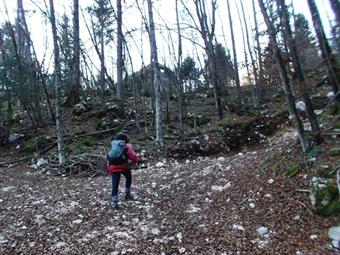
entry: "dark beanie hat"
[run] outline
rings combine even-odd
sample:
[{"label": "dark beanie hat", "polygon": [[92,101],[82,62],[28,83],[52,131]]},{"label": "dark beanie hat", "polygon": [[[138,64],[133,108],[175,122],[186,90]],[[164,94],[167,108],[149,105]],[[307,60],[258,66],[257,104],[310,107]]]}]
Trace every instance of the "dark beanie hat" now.
[{"label": "dark beanie hat", "polygon": [[129,142],[127,134],[124,132],[118,132],[116,135],[115,140],[123,140],[127,143]]}]

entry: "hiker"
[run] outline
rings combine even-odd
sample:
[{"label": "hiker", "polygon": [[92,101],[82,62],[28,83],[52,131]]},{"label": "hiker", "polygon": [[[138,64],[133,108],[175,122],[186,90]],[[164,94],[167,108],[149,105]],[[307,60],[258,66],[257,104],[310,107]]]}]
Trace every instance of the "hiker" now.
[{"label": "hiker", "polygon": [[[117,208],[119,200],[118,194],[118,190],[121,174],[125,176],[126,180],[125,191],[125,200],[132,200],[133,198],[131,191],[132,178],[131,167],[131,162],[136,164],[139,160],[136,154],[133,149],[131,144],[129,144],[129,140],[127,134],[123,132],[118,132],[114,139],[111,143],[111,149],[108,155],[109,164],[108,165],[108,170],[111,175],[112,179],[112,200],[113,206]],[[119,157],[110,156],[111,151],[116,149],[118,151],[121,149],[117,146],[122,146]]]}]

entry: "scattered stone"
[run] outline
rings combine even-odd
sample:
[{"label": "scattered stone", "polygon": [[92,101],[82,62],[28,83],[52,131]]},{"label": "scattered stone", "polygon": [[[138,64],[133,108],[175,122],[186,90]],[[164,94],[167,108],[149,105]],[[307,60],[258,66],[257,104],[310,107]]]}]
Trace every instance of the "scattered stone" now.
[{"label": "scattered stone", "polygon": [[160,235],[160,230],[157,228],[153,228],[151,231],[152,234],[157,236]]},{"label": "scattered stone", "polygon": [[9,135],[8,140],[10,143],[14,142],[18,140],[23,137],[25,136],[22,134],[16,133],[12,133],[14,134]]},{"label": "scattered stone", "polygon": [[5,187],[2,187],[1,190],[3,192],[8,192],[15,189],[15,187],[13,186],[9,186]]},{"label": "scattered stone", "polygon": [[182,242],[183,238],[183,236],[181,232],[177,234],[176,237],[180,243]]},{"label": "scattered stone", "polygon": [[185,253],[186,249],[183,247],[182,247],[178,249],[179,253],[181,254]]},{"label": "scattered stone", "polygon": [[218,191],[220,192],[231,187],[231,183],[229,182],[223,186],[215,185],[214,185],[210,188],[214,191]]},{"label": "scattered stone", "polygon": [[256,229],[258,230],[256,230],[259,235],[263,236],[269,232],[268,228],[263,226],[260,227]]},{"label": "scattered stone", "polygon": [[249,206],[250,208],[254,209],[255,207],[255,203],[250,203]]},{"label": "scattered stone", "polygon": [[309,237],[313,240],[315,240],[319,237],[316,235],[312,235]]},{"label": "scattered stone", "polygon": [[334,97],[334,92],[333,91],[329,91],[327,94],[327,97],[330,99]]},{"label": "scattered stone", "polygon": [[340,226],[335,226],[337,227],[333,227],[329,229],[328,233],[329,237],[333,240],[332,241],[331,243],[333,248],[338,249],[340,250]]},{"label": "scattered stone", "polygon": [[76,224],[80,224],[84,221],[80,219],[76,219],[78,220],[75,220],[71,223]]},{"label": "scattered stone", "polygon": [[47,165],[48,164],[48,160],[44,159],[45,158],[41,158],[37,161],[36,166],[39,168],[44,165]]},{"label": "scattered stone", "polygon": [[164,163],[163,162],[159,162],[154,166],[158,168],[164,167]]},{"label": "scattered stone", "polygon": [[297,215],[293,217],[294,222],[295,221],[299,221],[301,219],[300,215]]},{"label": "scattered stone", "polygon": [[267,182],[270,184],[274,183],[274,180],[273,179],[269,179]]},{"label": "scattered stone", "polygon": [[297,109],[304,112],[306,110],[306,106],[304,101],[297,101],[295,105]]},{"label": "scattered stone", "polygon": [[234,224],[233,223],[232,229],[243,231],[245,231],[245,229],[242,225]]}]

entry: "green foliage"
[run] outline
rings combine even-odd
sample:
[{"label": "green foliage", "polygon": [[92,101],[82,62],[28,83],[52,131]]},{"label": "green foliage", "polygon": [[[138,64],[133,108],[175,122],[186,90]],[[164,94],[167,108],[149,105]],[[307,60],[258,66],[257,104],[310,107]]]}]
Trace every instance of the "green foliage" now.
[{"label": "green foliage", "polygon": [[113,31],[114,13],[110,0],[95,0],[93,5],[87,8],[88,13],[94,16],[95,18],[94,30],[96,38],[100,38],[101,34],[102,30],[103,31],[103,35],[105,39],[105,44],[113,40],[113,35],[114,35]]},{"label": "green foliage", "polygon": [[[200,114],[196,116],[196,124],[198,127],[202,126],[206,124],[210,121],[210,118],[209,118],[204,115],[200,115]],[[192,127],[194,127],[194,123],[195,117],[193,116],[189,116],[185,118],[185,123]]]},{"label": "green foliage", "polygon": [[41,133],[40,133],[26,141],[21,147],[21,151],[28,154],[36,152],[40,150],[44,144],[46,144],[47,140],[47,136]]},{"label": "green foliage", "polygon": [[301,165],[297,163],[293,163],[289,165],[288,165],[286,169],[285,170],[285,174],[288,178],[292,178],[296,176],[297,176],[301,169]]},{"label": "green foliage", "polygon": [[214,54],[217,72],[217,78],[219,82],[226,86],[230,80],[234,77],[234,69],[229,52],[229,50],[227,54],[227,52],[223,45],[219,43],[217,43],[214,48]]},{"label": "green foliage", "polygon": [[323,189],[318,192],[319,199],[321,202],[316,205],[316,210],[318,214],[323,216],[340,215],[340,201],[336,198],[338,193],[337,187],[331,183],[327,183],[329,184]]},{"label": "green foliage", "polygon": [[83,152],[86,151],[87,148],[94,145],[96,143],[94,138],[90,136],[86,136],[76,139],[73,143],[74,149],[79,152]]},{"label": "green foliage", "polygon": [[240,130],[246,129],[246,127],[250,124],[247,122],[234,122],[225,118],[217,122],[217,125],[222,128],[226,130],[231,129],[242,129]]},{"label": "green foliage", "polygon": [[340,129],[340,120],[338,120],[335,124],[335,126],[333,126],[337,129]]},{"label": "green foliage", "polygon": [[315,146],[313,147],[308,151],[307,156],[309,159],[314,158],[315,158],[321,154],[321,150],[320,146]]},{"label": "green foliage", "polygon": [[340,154],[340,147],[338,146],[333,146],[330,150],[329,155],[332,156],[339,156]]},{"label": "green foliage", "polygon": [[330,167],[326,165],[321,165],[323,166],[319,166],[316,170],[316,174],[318,177],[331,178],[334,173],[334,169],[333,169]]}]

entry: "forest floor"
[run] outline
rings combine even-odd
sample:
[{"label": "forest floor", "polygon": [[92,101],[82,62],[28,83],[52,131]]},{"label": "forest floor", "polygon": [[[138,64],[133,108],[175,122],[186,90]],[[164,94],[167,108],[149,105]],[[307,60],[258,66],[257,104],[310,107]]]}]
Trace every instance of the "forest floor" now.
[{"label": "forest floor", "polygon": [[[109,176],[101,176],[93,178],[76,178],[46,175],[23,164],[8,168],[0,168],[0,254],[221,254],[336,254],[331,248],[327,230],[338,223],[338,218],[332,217],[324,218],[313,213],[309,202],[308,185],[313,175],[306,164],[295,176],[287,177],[282,171],[277,169],[277,164],[286,163],[301,157],[300,149],[294,131],[287,129],[270,138],[267,143],[237,153],[212,157],[201,157],[179,161],[172,159],[161,158],[149,163],[147,168],[134,170],[133,175],[135,201],[121,201],[120,209],[114,209],[110,202],[111,181]],[[124,177],[120,186],[123,190]]]}]

